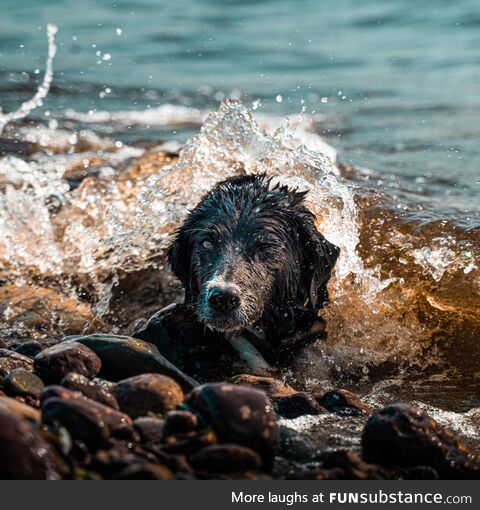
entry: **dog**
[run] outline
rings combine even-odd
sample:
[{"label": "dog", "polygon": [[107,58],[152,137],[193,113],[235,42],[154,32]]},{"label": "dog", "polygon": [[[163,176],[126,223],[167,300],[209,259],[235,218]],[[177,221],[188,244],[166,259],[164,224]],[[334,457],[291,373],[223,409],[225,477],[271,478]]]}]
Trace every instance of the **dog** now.
[{"label": "dog", "polygon": [[202,198],[175,233],[167,254],[171,268],[185,288],[185,305],[197,320],[208,329],[226,338],[255,372],[263,372],[270,367],[260,352],[266,345],[271,352],[284,339],[310,328],[318,318],[317,313],[328,301],[327,283],[339,254],[339,248],[327,240],[316,228],[313,215],[304,204],[306,193],[278,184],[264,174],[233,177],[219,183]]}]

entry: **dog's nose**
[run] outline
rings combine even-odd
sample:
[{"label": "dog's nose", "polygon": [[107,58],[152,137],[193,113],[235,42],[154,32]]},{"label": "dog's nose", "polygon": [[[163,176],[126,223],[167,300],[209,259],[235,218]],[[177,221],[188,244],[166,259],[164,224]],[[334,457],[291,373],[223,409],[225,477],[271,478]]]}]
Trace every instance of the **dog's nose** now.
[{"label": "dog's nose", "polygon": [[222,288],[215,287],[209,290],[208,300],[209,304],[214,310],[219,312],[228,313],[232,311],[239,306],[240,302],[240,297],[236,289],[230,287]]}]

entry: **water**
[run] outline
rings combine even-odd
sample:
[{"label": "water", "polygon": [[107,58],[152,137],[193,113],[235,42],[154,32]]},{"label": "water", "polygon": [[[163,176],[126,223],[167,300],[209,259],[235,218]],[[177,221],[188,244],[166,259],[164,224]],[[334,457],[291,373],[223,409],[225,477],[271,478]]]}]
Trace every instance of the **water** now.
[{"label": "water", "polygon": [[477,413],[480,370],[480,215],[478,157],[478,54],[480,9],[473,0],[425,2],[342,1],[331,3],[299,0],[295,2],[154,2],[116,3],[3,0],[0,27],[0,104],[5,112],[13,112],[32,97],[44,79],[47,44],[45,33],[47,21],[59,25],[53,82],[41,106],[24,119],[7,124],[0,138],[0,282],[1,334],[11,343],[34,337],[53,342],[67,332],[101,330],[128,333],[136,321],[180,296],[165,267],[163,257],[169,234],[205,190],[228,174],[265,171],[309,192],[309,203],[325,236],[343,249],[330,285],[331,303],[325,311],[329,339],[308,349],[284,375],[295,384],[312,389],[341,385],[362,393],[374,407],[399,399],[419,404],[472,439],[478,439]]}]

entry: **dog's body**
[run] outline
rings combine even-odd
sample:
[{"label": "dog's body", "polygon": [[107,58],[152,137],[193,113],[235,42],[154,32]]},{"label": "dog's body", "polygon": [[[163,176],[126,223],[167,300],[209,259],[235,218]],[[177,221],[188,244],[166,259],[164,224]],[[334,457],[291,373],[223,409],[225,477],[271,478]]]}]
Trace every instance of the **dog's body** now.
[{"label": "dog's body", "polygon": [[295,337],[298,332],[309,330],[317,320],[317,312],[328,300],[327,283],[340,250],[324,238],[315,227],[313,214],[303,205],[305,194],[274,183],[263,175],[235,177],[222,182],[204,196],[177,231],[168,252],[168,259],[174,272],[185,288],[185,308],[204,328],[229,340],[247,362],[260,371],[266,367],[258,350],[275,351],[283,339]]}]

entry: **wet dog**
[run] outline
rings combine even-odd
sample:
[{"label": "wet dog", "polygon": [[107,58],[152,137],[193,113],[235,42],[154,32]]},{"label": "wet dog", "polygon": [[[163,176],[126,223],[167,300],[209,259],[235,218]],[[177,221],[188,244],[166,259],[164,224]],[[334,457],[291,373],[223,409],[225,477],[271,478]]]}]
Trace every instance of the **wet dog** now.
[{"label": "wet dog", "polygon": [[204,326],[228,339],[240,353],[241,357],[256,369],[268,368],[255,345],[268,345],[273,349],[282,339],[293,335],[298,331],[307,329],[317,320],[317,312],[328,301],[327,284],[340,250],[328,241],[315,227],[313,215],[304,204],[305,193],[277,184],[265,176],[237,176],[220,183],[203,197],[176,232],[168,252],[168,259],[173,271],[185,288],[185,305]]}]

